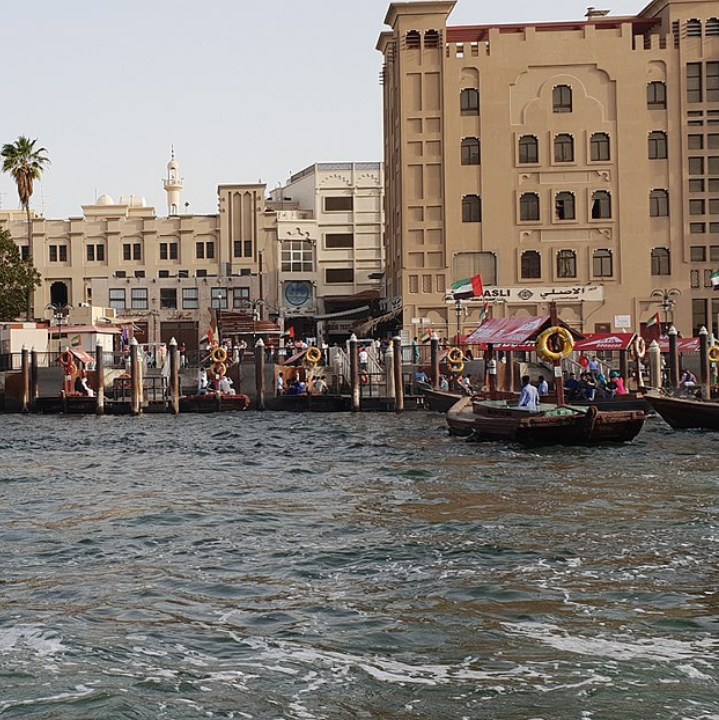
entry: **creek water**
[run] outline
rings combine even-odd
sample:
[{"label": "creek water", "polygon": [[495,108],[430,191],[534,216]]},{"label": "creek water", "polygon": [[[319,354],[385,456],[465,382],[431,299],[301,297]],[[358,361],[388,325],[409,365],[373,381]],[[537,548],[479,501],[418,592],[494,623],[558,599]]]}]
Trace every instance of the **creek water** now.
[{"label": "creek water", "polygon": [[245,413],[201,416],[123,418],[0,416],[0,717],[63,720],[233,718],[291,720],[358,718],[536,720],[719,719],[719,498],[719,433],[672,432],[660,419],[650,419],[635,442],[616,446],[528,450],[513,445],[470,443],[448,436],[442,416],[427,413],[306,415]]}]

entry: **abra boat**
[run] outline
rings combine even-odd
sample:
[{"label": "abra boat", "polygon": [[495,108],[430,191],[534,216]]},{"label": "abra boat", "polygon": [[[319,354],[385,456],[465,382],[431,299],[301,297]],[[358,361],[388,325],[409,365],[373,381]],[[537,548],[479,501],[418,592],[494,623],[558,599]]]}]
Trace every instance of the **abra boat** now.
[{"label": "abra boat", "polygon": [[193,412],[201,413],[208,412],[243,411],[249,407],[251,400],[247,395],[243,394],[229,395],[231,394],[209,393],[201,395],[193,395],[180,398],[180,413]]},{"label": "abra boat", "polygon": [[503,440],[528,444],[551,445],[571,445],[610,442],[623,442],[631,440],[640,432],[647,417],[641,410],[602,411],[593,406],[561,406],[542,404],[537,412],[531,412],[506,400],[482,400],[463,398],[447,412],[447,422],[452,434],[472,435],[481,440]]},{"label": "abra boat", "polygon": [[646,399],[656,412],[674,429],[696,429],[719,430],[719,403],[712,401],[706,401],[699,399],[680,398],[663,395],[653,391],[646,395]]}]

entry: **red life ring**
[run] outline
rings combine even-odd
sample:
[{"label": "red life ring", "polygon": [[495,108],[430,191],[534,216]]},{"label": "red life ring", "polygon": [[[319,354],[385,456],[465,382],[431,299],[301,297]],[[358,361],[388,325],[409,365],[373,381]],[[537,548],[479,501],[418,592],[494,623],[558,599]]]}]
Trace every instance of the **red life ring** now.
[{"label": "red life ring", "polygon": [[59,360],[60,364],[65,367],[73,363],[73,355],[68,351],[63,351],[60,355]]},{"label": "red life ring", "polygon": [[645,357],[646,351],[646,344],[644,338],[640,336],[637,336],[632,343],[632,352],[633,356],[637,359],[641,359]]}]

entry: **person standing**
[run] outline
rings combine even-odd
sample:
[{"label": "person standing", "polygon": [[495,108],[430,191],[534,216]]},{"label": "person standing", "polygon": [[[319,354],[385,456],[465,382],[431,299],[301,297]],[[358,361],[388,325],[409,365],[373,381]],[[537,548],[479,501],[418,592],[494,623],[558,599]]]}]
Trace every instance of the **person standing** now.
[{"label": "person standing", "polygon": [[412,356],[414,364],[419,364],[420,360],[420,352],[418,340],[418,337],[415,336],[412,342]]},{"label": "person standing", "polygon": [[522,388],[518,405],[518,407],[525,407],[532,412],[537,412],[540,400],[538,390],[531,383],[529,374],[522,377]]},{"label": "person standing", "polygon": [[539,396],[547,396],[549,393],[549,389],[548,384],[546,380],[543,375],[540,375],[539,378],[538,388],[538,392]]},{"label": "person standing", "polygon": [[284,380],[283,373],[279,372],[276,379],[275,387],[276,393],[276,397],[282,396],[284,392]]},{"label": "person standing", "polygon": [[367,350],[365,346],[361,346],[358,355],[358,359],[360,370],[366,372],[368,369],[368,364],[369,356]]}]

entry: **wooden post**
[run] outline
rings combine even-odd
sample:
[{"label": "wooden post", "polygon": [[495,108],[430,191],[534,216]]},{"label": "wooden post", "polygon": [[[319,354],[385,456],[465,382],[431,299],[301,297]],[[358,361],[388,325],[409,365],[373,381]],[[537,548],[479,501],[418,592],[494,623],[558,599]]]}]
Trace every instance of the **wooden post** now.
[{"label": "wooden post", "polygon": [[384,358],[385,362],[386,390],[387,399],[394,402],[395,396],[395,381],[394,358],[394,352],[393,345],[391,342],[387,347]]},{"label": "wooden post", "polygon": [[669,343],[669,358],[670,384],[672,388],[677,389],[679,388],[680,378],[680,364],[678,348],[678,330],[672,325],[667,332]]},{"label": "wooden post", "polygon": [[[561,358],[554,361],[554,380],[558,407],[564,406],[565,404],[564,384]],[[550,322],[552,326],[558,326],[558,316],[556,302],[550,302]]]},{"label": "wooden post", "polygon": [[96,376],[97,380],[96,385],[96,415],[100,416],[104,415],[105,409],[104,380],[104,347],[100,344],[96,344],[95,357]]},{"label": "wooden post", "polygon": [[652,340],[648,350],[650,363],[650,386],[654,388],[661,388],[662,384],[661,375],[661,353],[659,345],[656,340]]},{"label": "wooden post", "polygon": [[493,344],[488,344],[485,353],[485,367],[491,399],[496,399],[497,383],[497,363],[494,354]]},{"label": "wooden post", "polygon": [[360,385],[358,359],[358,345],[356,335],[352,334],[348,343],[349,349],[350,378],[351,392],[351,412],[359,412],[360,408]]},{"label": "wooden post", "polygon": [[255,367],[256,408],[258,410],[265,411],[265,382],[264,377],[265,355],[265,349],[263,339],[259,338],[256,343],[254,351]]},{"label": "wooden post", "polygon": [[133,336],[130,341],[130,373],[131,391],[130,395],[131,399],[131,415],[137,416],[141,413],[140,392],[139,384],[141,383],[139,351],[140,349],[136,338]]},{"label": "wooden post", "polygon": [[628,385],[628,379],[627,375],[628,371],[628,357],[627,359],[628,351],[626,350],[619,350],[619,371],[620,375],[623,379]]},{"label": "wooden post", "polygon": [[431,343],[431,372],[432,388],[438,391],[440,384],[439,346],[439,338],[433,334],[430,341]]},{"label": "wooden post", "polygon": [[170,395],[170,410],[173,415],[179,415],[179,397],[180,393],[179,380],[179,369],[180,361],[178,349],[178,345],[176,340],[173,336],[168,343],[169,349],[169,359],[170,365],[169,386],[168,391]]},{"label": "wooden post", "polygon": [[34,347],[31,350],[30,375],[30,410],[35,411],[36,407],[36,401],[39,395],[39,383],[38,360],[38,354]]},{"label": "wooden post", "polygon": [[402,345],[401,337],[396,336],[392,338],[393,352],[394,377],[395,391],[395,412],[399,414],[404,412],[404,389],[402,371]]},{"label": "wooden post", "polygon": [[700,344],[700,350],[699,354],[700,364],[700,377],[702,385],[702,395],[703,399],[710,399],[711,395],[710,377],[711,379],[710,364],[708,356],[709,338],[709,334],[706,327],[702,326],[699,332]]},{"label": "wooden post", "polygon": [[505,382],[505,389],[509,392],[514,392],[515,388],[514,383],[514,351],[506,351],[505,354],[506,365]]},{"label": "wooden post", "polygon": [[21,373],[22,377],[21,404],[22,413],[27,413],[29,410],[30,386],[30,359],[27,347],[23,344],[21,352]]}]

